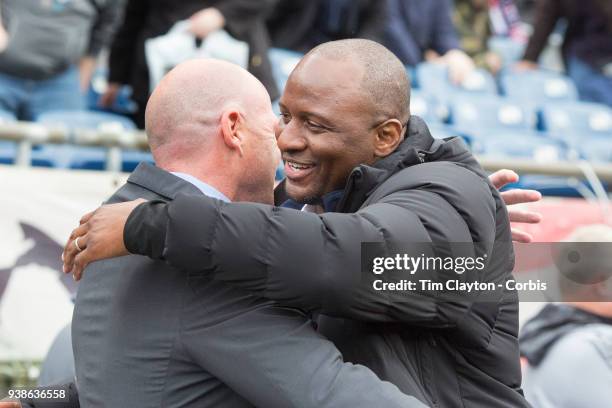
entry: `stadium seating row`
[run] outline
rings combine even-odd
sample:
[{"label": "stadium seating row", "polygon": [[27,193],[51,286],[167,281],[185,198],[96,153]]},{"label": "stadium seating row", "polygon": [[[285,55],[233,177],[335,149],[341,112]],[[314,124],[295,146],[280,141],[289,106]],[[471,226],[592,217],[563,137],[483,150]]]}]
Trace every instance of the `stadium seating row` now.
[{"label": "stadium seating row", "polygon": [[[612,162],[612,110],[606,106],[578,101],[576,89],[571,80],[557,73],[544,71],[514,72],[506,68],[497,79],[484,70],[477,70],[461,84],[452,84],[447,78],[446,68],[441,65],[425,63],[410,71],[414,88],[411,97],[411,111],[428,121],[435,137],[462,136],[475,153],[496,157],[515,157],[546,161],[582,158],[596,162]],[[88,97],[91,111],[82,112],[51,112],[40,117],[38,121],[46,125],[100,130],[133,130],[135,125],[124,116],[98,110],[97,101],[103,87],[103,71],[94,78]],[[105,168],[107,149],[100,147],[76,147],[67,146],[36,146],[32,153],[32,165],[80,169],[101,170]],[[279,87],[283,88],[289,75],[302,55],[290,51],[273,49],[270,55]],[[149,153],[123,150],[122,155],[122,171],[131,171],[141,161],[153,161]],[[0,163],[14,163],[16,151],[14,144],[5,142],[0,144]],[[124,113],[130,112],[129,90],[123,90],[114,110]],[[12,119],[0,113],[0,122]]]}]

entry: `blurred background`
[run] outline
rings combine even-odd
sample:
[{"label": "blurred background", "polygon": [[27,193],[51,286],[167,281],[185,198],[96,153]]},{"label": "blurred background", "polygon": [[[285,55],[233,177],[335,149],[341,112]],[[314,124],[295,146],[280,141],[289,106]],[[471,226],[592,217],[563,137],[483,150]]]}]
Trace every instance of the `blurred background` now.
[{"label": "blurred background", "polygon": [[[610,184],[612,180],[612,0],[66,0],[0,0],[0,185],[5,188],[0,204],[0,398],[10,386],[52,382],[71,367],[65,367],[73,297],[78,286],[60,273],[61,246],[81,214],[98,206],[142,160],[152,162],[143,132],[144,108],[150,91],[167,71],[182,61],[196,57],[222,58],[247,68],[264,83],[276,105],[288,77],[303,54],[322,42],[346,38],[367,38],[388,46],[403,62],[412,81],[411,112],[425,119],[436,139],[460,135],[489,171],[510,167],[521,175],[520,183],[510,186],[540,190],[546,198],[527,207],[545,215],[543,223],[524,227],[539,242],[559,242],[586,225],[610,225]],[[521,324],[541,310],[543,303],[521,303]],[[553,260],[518,263],[516,275],[529,274]],[[607,240],[610,235],[597,230],[585,233],[592,241]]]}]

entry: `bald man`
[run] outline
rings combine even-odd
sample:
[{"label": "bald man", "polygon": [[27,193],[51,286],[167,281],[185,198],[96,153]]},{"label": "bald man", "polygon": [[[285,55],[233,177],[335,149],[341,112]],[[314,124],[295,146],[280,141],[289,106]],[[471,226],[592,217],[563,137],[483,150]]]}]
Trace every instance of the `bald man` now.
[{"label": "bald man", "polygon": [[[89,269],[79,288],[73,319],[73,344],[80,403],[85,407],[220,407],[235,408],[256,406],[269,408],[310,407],[410,407],[423,405],[399,392],[394,385],[381,381],[366,367],[345,363],[334,345],[316,333],[311,322],[298,310],[279,306],[238,288],[140,256],[130,256],[97,263]],[[272,202],[275,167],[280,159],[274,136],[275,117],[267,91],[253,76],[237,66],[214,60],[195,60],[178,66],[165,77],[151,97],[146,112],[146,130],[157,167],[142,164],[107,202],[114,203],[137,199],[168,202],[180,194],[211,197],[224,201]]]}]

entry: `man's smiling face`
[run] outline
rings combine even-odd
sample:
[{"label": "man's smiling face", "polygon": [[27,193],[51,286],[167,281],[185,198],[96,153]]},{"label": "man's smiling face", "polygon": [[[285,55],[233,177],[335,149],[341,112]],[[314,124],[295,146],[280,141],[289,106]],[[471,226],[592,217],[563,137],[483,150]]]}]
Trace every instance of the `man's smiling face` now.
[{"label": "man's smiling face", "polygon": [[360,164],[371,164],[376,160],[375,153],[376,124],[372,114],[373,108],[370,96],[365,91],[361,85],[363,76],[363,68],[350,58],[337,59],[315,54],[307,56],[290,76],[283,95],[280,100],[281,115],[277,132],[277,141],[285,164],[286,182],[286,192],[293,200],[306,203],[315,201],[326,193],[343,188],[352,169]]}]

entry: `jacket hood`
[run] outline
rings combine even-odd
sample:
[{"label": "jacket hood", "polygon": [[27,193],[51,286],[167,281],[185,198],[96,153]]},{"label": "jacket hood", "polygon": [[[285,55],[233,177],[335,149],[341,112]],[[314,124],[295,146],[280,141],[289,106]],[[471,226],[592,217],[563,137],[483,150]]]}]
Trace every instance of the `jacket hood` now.
[{"label": "jacket hood", "polygon": [[565,335],[579,328],[588,324],[599,323],[612,324],[612,319],[608,319],[565,304],[548,304],[533,318],[526,323],[522,330],[519,338],[521,355],[527,358],[530,365],[537,366],[541,363],[550,349]]}]

